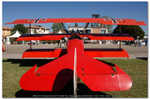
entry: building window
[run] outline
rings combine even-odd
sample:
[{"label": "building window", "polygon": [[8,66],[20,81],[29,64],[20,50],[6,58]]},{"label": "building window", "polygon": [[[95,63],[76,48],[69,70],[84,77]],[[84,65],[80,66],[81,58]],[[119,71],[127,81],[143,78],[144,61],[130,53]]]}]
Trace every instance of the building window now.
[{"label": "building window", "polygon": [[106,32],[106,30],[102,30],[99,32],[105,34]]},{"label": "building window", "polygon": [[86,34],[90,34],[91,32],[92,31],[88,29],[87,31],[86,29]]}]

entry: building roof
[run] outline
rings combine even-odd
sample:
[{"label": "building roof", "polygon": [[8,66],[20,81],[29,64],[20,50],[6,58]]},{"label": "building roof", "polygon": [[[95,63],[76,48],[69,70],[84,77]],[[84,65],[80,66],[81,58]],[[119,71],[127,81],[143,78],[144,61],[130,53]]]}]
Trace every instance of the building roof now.
[{"label": "building roof", "polygon": [[21,37],[21,35],[18,30],[12,35],[8,37],[12,38],[13,37],[18,38],[20,35]]},{"label": "building roof", "polygon": [[[49,29],[49,28],[44,27],[40,25],[32,25],[31,28],[34,29],[41,29],[39,28],[44,29],[50,30]],[[28,28],[29,28],[29,26],[25,26]]]},{"label": "building roof", "polygon": [[2,30],[12,30],[12,28],[5,26],[4,27],[3,25]]},{"label": "building roof", "polygon": [[[84,28],[84,26],[70,26],[67,28]],[[105,27],[93,27],[89,26],[86,28],[107,28]]]}]

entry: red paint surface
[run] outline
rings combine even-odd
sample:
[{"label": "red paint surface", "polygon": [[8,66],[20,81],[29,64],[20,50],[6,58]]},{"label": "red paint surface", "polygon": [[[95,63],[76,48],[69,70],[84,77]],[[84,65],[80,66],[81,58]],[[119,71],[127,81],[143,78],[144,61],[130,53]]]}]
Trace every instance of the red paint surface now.
[{"label": "red paint surface", "polygon": [[[112,19],[96,18],[46,18],[44,19],[18,19],[12,22],[6,23],[7,24],[34,24],[38,23],[36,24],[47,23],[97,23],[111,25],[147,25],[142,21],[137,21],[134,19],[115,19],[112,20]],[[114,23],[113,20],[114,20],[116,21]]]},{"label": "red paint surface", "polygon": [[[19,41],[24,41],[39,40],[60,40],[65,37],[70,37],[70,35],[44,35],[42,36],[27,37],[20,37],[16,40]],[[129,37],[128,35],[128,37],[116,36],[100,36],[86,35],[80,35],[80,37],[87,37],[92,40],[122,40],[120,41],[125,40],[134,40],[134,38],[133,37]]]},{"label": "red paint surface", "polygon": [[[116,57],[121,58],[129,58],[129,56],[127,52],[123,49],[117,50],[110,49],[108,50],[109,49],[100,50],[96,49],[98,50],[91,49],[89,50],[85,50],[84,54],[85,52],[85,55],[95,58],[94,57],[113,58],[118,58]],[[41,50],[35,51],[25,51],[23,54],[22,58],[58,58],[60,56],[62,49],[54,49],[56,50],[45,51]]]},{"label": "red paint surface", "polygon": [[128,53],[124,50],[123,49],[119,50],[114,51],[116,50],[110,50],[112,49],[108,50],[103,49],[105,50],[100,50],[94,51],[96,50],[92,51],[93,50],[89,51],[86,51],[85,49],[85,55],[92,57],[98,57],[111,58],[116,58],[114,57],[118,58],[116,57],[120,58],[123,57],[121,58],[125,57],[123,58],[129,58],[129,57]]},{"label": "red paint surface", "polygon": [[2,45],[2,52],[5,52],[6,51],[6,47],[3,43]]},{"label": "red paint surface", "polygon": [[25,51],[22,56],[22,58],[54,58],[59,57],[60,53],[61,53],[62,49],[54,49],[56,50],[51,50],[47,51],[49,50],[43,51],[40,50],[36,51],[31,51],[33,50],[29,51]]},{"label": "red paint surface", "polygon": [[88,37],[92,40],[122,40],[120,41],[125,40],[134,40],[134,38],[132,37],[123,37],[119,36],[121,37],[117,36],[109,36],[111,37],[105,36],[90,36]]},{"label": "red paint surface", "polygon": [[[128,90],[131,88],[132,84],[131,78],[121,69],[117,66],[115,64],[114,69],[115,67],[117,71],[114,71],[112,67],[112,66],[109,65],[100,61],[93,59],[90,57],[85,55],[84,52],[83,40],[74,39],[73,40],[69,40],[67,50],[67,54],[61,57],[38,68],[35,66],[33,67],[23,75],[20,81],[20,85],[22,89],[26,90],[39,91],[53,91],[54,83],[57,75],[61,70],[68,69],[73,70],[74,62],[75,48],[77,55],[76,53],[77,74],[78,76],[88,87],[89,88],[94,91],[115,91]],[[62,89],[63,87],[64,83],[61,87]]]},{"label": "red paint surface", "polygon": [[37,40],[60,40],[65,37],[70,37],[70,35],[58,35],[60,36],[56,35],[43,35],[45,36],[41,36],[27,37],[20,37],[16,40],[19,41],[24,41]]}]

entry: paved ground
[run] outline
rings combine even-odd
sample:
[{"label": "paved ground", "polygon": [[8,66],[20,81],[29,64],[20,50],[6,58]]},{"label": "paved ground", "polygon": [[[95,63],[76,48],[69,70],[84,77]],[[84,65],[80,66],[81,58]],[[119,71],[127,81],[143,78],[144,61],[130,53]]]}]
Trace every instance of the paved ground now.
[{"label": "paved ground", "polygon": [[[3,53],[3,58],[19,59],[21,58],[22,54],[25,50],[29,49],[29,46],[27,45],[7,45],[7,51]],[[132,46],[122,45],[122,49],[123,47],[129,54],[131,59],[132,58],[143,57],[145,58],[146,57],[147,59],[148,55],[148,48],[144,46],[140,47],[136,47]],[[85,48],[118,48],[118,45],[113,45],[111,44],[107,45],[91,44],[85,44]],[[50,45],[46,44],[42,44],[38,45],[33,45],[33,48],[44,48],[42,49],[47,48],[56,48],[58,47],[57,44],[48,44]]]}]

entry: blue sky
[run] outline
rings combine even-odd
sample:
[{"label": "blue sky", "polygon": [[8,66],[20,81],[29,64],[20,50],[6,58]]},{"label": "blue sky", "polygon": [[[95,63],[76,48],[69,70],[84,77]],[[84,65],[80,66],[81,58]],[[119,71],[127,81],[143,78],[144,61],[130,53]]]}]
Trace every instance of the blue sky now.
[{"label": "blue sky", "polygon": [[[97,2],[99,1],[95,2],[54,2],[50,1],[52,2],[3,2],[3,26],[5,22],[10,22],[16,19],[29,18],[64,18],[62,17],[68,18],[72,17],[77,18],[75,17],[80,17],[84,18],[91,17],[92,14],[99,14],[102,16],[108,16],[114,18],[128,18],[135,19],[141,21],[145,21],[146,24],[148,24],[148,6],[147,2]],[[147,34],[148,28],[148,26],[141,26]],[[42,24],[49,27],[52,25],[50,24]]]}]

